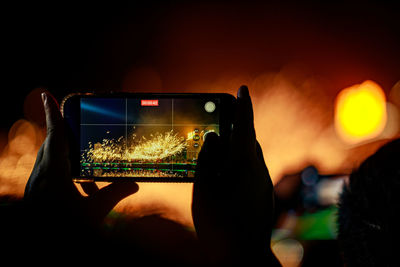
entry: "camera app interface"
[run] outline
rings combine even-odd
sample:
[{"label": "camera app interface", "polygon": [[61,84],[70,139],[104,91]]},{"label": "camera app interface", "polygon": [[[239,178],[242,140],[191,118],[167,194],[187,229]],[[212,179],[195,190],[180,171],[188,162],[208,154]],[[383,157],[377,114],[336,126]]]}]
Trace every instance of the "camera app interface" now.
[{"label": "camera app interface", "polygon": [[219,133],[219,108],[220,104],[218,99],[156,98],[93,98],[87,97],[80,100],[81,119],[80,124],[81,137],[80,141],[81,155],[81,176],[100,177],[156,177],[181,178],[194,177],[195,168],[199,152],[207,134],[213,132]]}]

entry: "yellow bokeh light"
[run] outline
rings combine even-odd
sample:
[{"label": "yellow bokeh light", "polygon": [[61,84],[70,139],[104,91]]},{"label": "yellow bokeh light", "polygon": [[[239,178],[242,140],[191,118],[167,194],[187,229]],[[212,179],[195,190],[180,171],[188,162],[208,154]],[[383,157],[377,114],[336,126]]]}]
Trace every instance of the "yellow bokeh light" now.
[{"label": "yellow bokeh light", "polygon": [[345,141],[349,143],[356,143],[377,137],[384,129],[387,121],[386,104],[386,97],[381,87],[374,82],[369,80],[342,90],[338,95],[336,99],[335,114],[335,128],[339,136]]}]

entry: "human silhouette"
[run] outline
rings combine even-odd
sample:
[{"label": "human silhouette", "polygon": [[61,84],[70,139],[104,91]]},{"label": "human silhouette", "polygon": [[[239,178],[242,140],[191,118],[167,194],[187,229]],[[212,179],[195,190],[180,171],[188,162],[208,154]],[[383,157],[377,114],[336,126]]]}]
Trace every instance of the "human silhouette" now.
[{"label": "human silhouette", "polygon": [[203,249],[211,262],[217,264],[230,264],[276,266],[280,265],[270,249],[270,242],[273,218],[273,185],[259,144],[256,139],[252,104],[248,89],[245,85],[238,89],[236,112],[231,135],[229,140],[221,140],[217,134],[209,133],[199,155],[196,176],[196,180],[194,184],[192,209],[194,224]]},{"label": "human silhouette", "polygon": [[356,171],[351,174],[348,184],[344,186],[340,199],[338,218],[339,227],[338,238],[343,254],[346,266],[400,266],[400,261],[397,254],[400,249],[400,230],[399,226],[400,198],[400,138],[388,143],[382,147],[374,154],[365,160]]},{"label": "human silhouette", "polygon": [[[270,248],[273,210],[273,185],[263,158],[262,150],[256,139],[251,99],[247,87],[243,85],[238,91],[233,129],[229,140],[223,140],[217,135],[212,133],[208,134],[199,156],[193,191],[193,201],[192,206],[194,226],[199,240],[200,265],[217,265],[280,266]],[[38,152],[35,164],[26,186],[22,205],[9,210],[8,215],[15,218],[8,226],[21,230],[17,236],[11,231],[8,241],[21,237],[25,246],[22,251],[34,256],[29,260],[33,262],[37,255],[45,255],[41,260],[48,259],[46,255],[52,255],[65,260],[71,251],[79,252],[82,259],[92,263],[99,262],[92,256],[104,250],[101,259],[133,259],[133,263],[138,263],[139,259],[148,263],[163,262],[164,259],[155,258],[149,253],[145,253],[124,238],[118,239],[100,234],[98,230],[105,217],[120,200],[138,191],[138,185],[133,182],[116,182],[100,189],[93,183],[82,183],[81,186],[88,196],[82,196],[73,182],[70,172],[70,163],[68,159],[68,142],[63,119],[55,99],[48,93],[43,93],[42,98],[46,116],[47,132],[46,138]],[[171,230],[174,224],[164,221],[164,225],[168,225]],[[158,222],[163,221],[150,219],[143,221]]]}]

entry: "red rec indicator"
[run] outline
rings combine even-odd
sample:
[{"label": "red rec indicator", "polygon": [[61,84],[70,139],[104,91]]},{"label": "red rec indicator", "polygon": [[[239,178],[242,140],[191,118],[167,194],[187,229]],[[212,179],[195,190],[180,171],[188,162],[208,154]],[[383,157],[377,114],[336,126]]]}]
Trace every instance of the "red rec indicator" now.
[{"label": "red rec indicator", "polygon": [[158,100],[141,100],[141,106],[158,106],[159,104],[158,105]]}]

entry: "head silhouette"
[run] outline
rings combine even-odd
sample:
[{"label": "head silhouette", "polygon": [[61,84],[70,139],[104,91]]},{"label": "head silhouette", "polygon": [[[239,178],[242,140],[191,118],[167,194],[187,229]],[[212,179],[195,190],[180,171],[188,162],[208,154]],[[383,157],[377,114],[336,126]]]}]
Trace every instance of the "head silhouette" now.
[{"label": "head silhouette", "polygon": [[378,151],[363,162],[359,168],[351,174],[349,184],[345,186],[340,198],[338,222],[339,222],[339,230],[338,237],[341,245],[346,266],[398,266],[400,262],[398,254],[400,251],[400,208],[400,138],[381,147]]}]

